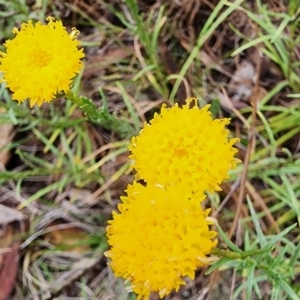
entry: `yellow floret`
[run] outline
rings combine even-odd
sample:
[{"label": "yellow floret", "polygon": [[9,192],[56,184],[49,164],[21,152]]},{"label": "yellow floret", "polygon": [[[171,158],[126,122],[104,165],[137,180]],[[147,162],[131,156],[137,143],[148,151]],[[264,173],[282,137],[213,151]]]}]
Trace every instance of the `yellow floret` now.
[{"label": "yellow floret", "polygon": [[152,184],[160,184],[164,186],[180,185],[183,189],[194,193],[198,192],[202,193],[206,190],[211,191],[220,190],[220,185],[223,180],[229,177],[228,170],[236,168],[237,160],[233,157],[237,151],[233,146],[238,140],[237,138],[229,139],[229,131],[224,127],[229,123],[229,119],[217,119],[213,120],[208,105],[200,109],[196,106],[190,108],[189,102],[197,100],[195,99],[187,99],[187,104],[181,108],[176,104],[170,108],[163,106],[161,110],[160,114],[156,114],[150,123],[146,123],[138,136],[132,138],[129,148],[131,152],[130,158],[134,160],[133,167],[137,170],[136,179],[142,179],[146,182]]},{"label": "yellow floret", "polygon": [[30,106],[36,104],[40,105],[44,102],[49,102],[54,99],[57,93],[69,91],[73,79],[83,66],[81,60],[84,56],[83,50],[78,50],[79,41],[76,38],[79,32],[75,29],[69,34],[63,26],[61,21],[55,21],[53,17],[49,17],[47,26],[38,22],[34,25],[31,21],[22,24],[20,30],[14,29],[16,35],[14,39],[6,41],[5,45],[6,49],[6,53],[0,51],[0,71],[4,76],[3,81],[13,93],[13,99],[22,102],[27,99],[30,99]]},{"label": "yellow floret", "polygon": [[217,233],[209,230],[209,226],[212,222],[207,217],[209,210],[203,211],[199,203],[205,198],[199,195],[189,198],[180,188],[172,187],[166,189],[158,185],[149,185],[145,187],[135,181],[132,185],[128,185],[127,196],[122,198],[123,203],[118,206],[120,213],[113,213],[113,220],[109,221],[107,229],[108,242],[112,249],[104,254],[111,259],[110,265],[116,275],[130,281],[132,290],[138,294],[138,299],[147,299],[151,292],[157,291],[163,297],[174,289],[178,290],[180,285],[185,284],[183,277],[188,276],[194,279],[194,273],[197,268],[205,265],[206,257],[216,245],[215,237]]}]

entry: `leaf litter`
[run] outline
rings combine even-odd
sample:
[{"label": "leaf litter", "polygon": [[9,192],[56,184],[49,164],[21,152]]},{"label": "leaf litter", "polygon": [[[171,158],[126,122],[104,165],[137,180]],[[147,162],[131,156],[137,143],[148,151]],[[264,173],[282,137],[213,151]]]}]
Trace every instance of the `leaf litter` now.
[{"label": "leaf litter", "polygon": [[[61,188],[56,186],[20,211],[16,209],[17,205],[42,189],[62,179],[61,170],[57,174],[47,173],[23,179],[20,189],[18,180],[7,180],[1,190],[0,223],[4,230],[0,240],[8,241],[1,246],[0,263],[0,300],[5,299],[11,294],[10,299],[82,299],[83,290],[88,299],[130,299],[125,290],[124,283],[113,276],[101,254],[105,250],[96,248],[103,242],[104,228],[109,218],[132,175],[124,174],[106,188],[102,188],[126,160],[126,155],[115,161],[109,161],[94,178],[82,185],[70,181]],[[168,96],[174,86],[175,81],[171,80],[166,84],[166,94],[161,94],[145,79],[133,81],[143,64],[149,63],[145,48],[140,41],[134,42],[135,36],[117,16],[116,11],[128,16],[128,8],[118,0],[111,1],[109,5],[105,2],[88,0],[64,4],[55,0],[52,8],[48,8],[49,15],[55,11],[67,24],[80,25],[81,41],[95,45],[86,48],[86,64],[82,79],[82,93],[91,98],[100,106],[103,98],[99,95],[99,87],[104,91],[110,112],[115,112],[119,117],[129,112],[123,101],[121,90],[114,85],[116,81],[121,81],[141,113],[140,118],[149,119],[161,104],[168,101]],[[277,65],[254,47],[233,57],[229,54],[243,44],[243,37],[258,38],[257,26],[244,12],[236,10],[212,34],[206,41],[189,68],[177,92],[179,102],[193,94],[208,102],[218,99],[225,115],[236,112],[231,130],[235,131],[235,136],[248,135],[248,113],[242,112],[259,103],[285,77]],[[192,51],[202,27],[219,1],[192,1],[166,1],[164,15],[168,18],[160,32],[157,59],[164,77],[179,73],[187,56]],[[230,286],[239,286],[242,281],[229,270],[215,273],[210,277],[205,277],[202,271],[197,272],[195,281],[188,281],[187,286],[168,296],[166,300],[193,299],[218,299],[231,296]],[[59,168],[64,162],[50,151],[39,151],[45,147],[31,131],[20,127],[12,142],[25,138],[20,144],[23,151],[29,154],[25,160],[20,160],[12,146],[12,151],[5,150],[0,161],[5,168],[19,172],[40,166],[43,160]],[[93,150],[82,149],[88,158],[83,163],[96,163],[111,151],[108,146],[102,153],[97,151],[119,139],[111,131],[89,124],[84,129],[93,144]],[[239,183],[251,194],[259,211],[263,212],[274,199],[261,181],[253,176],[249,181]],[[287,107],[294,102],[287,96],[292,90],[285,87],[269,99],[269,105]],[[146,18],[159,11],[160,2],[141,0],[138,7]],[[299,132],[290,136],[285,144],[279,145],[286,148],[286,156],[299,153]],[[13,126],[1,127],[0,143],[5,147],[12,141]],[[13,242],[15,234],[10,226],[21,223],[27,228],[21,245],[19,240]],[[239,199],[238,193],[233,191],[223,209],[234,212]],[[272,227],[275,231],[274,218],[278,215],[267,211],[262,228],[267,232]],[[256,147],[260,149],[268,146],[266,134],[255,130],[257,136]],[[265,1],[271,11],[285,10],[280,1]],[[227,221],[221,211],[215,211],[225,231],[233,220]],[[231,190],[232,182],[224,183],[220,196],[223,200]],[[62,139],[54,139],[53,144],[61,151],[68,150]],[[71,125],[69,130],[59,132],[68,138],[75,135]],[[243,203],[240,216],[248,217],[248,211]],[[76,154],[76,137],[68,147]],[[240,150],[241,159],[245,159],[247,143]],[[62,99],[57,105],[57,111],[61,111],[65,104]],[[81,118],[80,112],[75,111],[71,117],[75,120]],[[266,285],[262,289],[267,298],[271,287]],[[267,118],[277,117],[276,111],[269,111]],[[45,108],[44,115],[49,118],[52,111]],[[287,130],[278,132],[278,137],[286,135]],[[21,248],[19,270],[17,257]],[[74,161],[81,162],[74,154]],[[43,132],[47,125],[38,129]],[[154,294],[152,300],[159,298]]]}]

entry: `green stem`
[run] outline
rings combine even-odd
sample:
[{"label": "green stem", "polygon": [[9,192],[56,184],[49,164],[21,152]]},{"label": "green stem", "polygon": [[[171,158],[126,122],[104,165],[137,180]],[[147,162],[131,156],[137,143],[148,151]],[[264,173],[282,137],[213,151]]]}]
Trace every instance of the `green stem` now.
[{"label": "green stem", "polygon": [[224,249],[216,248],[214,249],[213,249],[211,253],[220,257],[225,257],[237,259],[244,259],[250,256],[258,255],[270,252],[271,250],[271,248],[265,249],[259,249],[251,250],[239,253]]},{"label": "green stem", "polygon": [[89,121],[95,124],[99,125],[104,128],[110,130],[117,132],[122,138],[128,138],[132,136],[134,132],[133,128],[131,126],[127,121],[119,119],[109,112],[107,105],[106,106],[105,102],[101,108],[97,108],[91,99],[83,96],[79,96],[73,92],[71,90],[65,94],[65,97],[78,106],[83,112]]}]

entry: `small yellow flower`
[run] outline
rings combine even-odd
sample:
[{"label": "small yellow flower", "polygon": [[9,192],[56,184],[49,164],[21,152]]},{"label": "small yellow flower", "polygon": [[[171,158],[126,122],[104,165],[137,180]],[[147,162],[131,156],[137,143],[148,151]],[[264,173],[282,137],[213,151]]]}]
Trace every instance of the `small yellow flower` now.
[{"label": "small yellow flower", "polygon": [[128,185],[127,196],[121,198],[122,202],[118,207],[120,213],[113,213],[113,220],[109,221],[107,229],[108,242],[112,249],[104,254],[111,259],[110,265],[115,274],[130,281],[132,290],[138,294],[138,299],[147,299],[151,292],[159,292],[160,298],[174,290],[178,290],[179,286],[185,284],[183,277],[188,276],[193,279],[195,270],[207,264],[207,256],[217,243],[214,239],[216,232],[208,230],[212,222],[208,215],[210,210],[203,211],[199,203],[205,198],[197,196],[189,198],[183,193],[181,189],[174,186],[166,189],[158,185],[149,185],[145,187],[135,181],[132,185]]},{"label": "small yellow flower", "polygon": [[133,167],[137,170],[136,179],[142,179],[146,182],[152,184],[160,184],[164,186],[179,185],[186,190],[194,193],[198,192],[202,193],[206,190],[211,191],[220,190],[220,185],[223,180],[228,177],[228,170],[236,168],[237,159],[233,158],[237,151],[233,146],[238,140],[237,138],[229,139],[229,131],[224,127],[229,123],[230,119],[217,119],[213,120],[208,105],[200,109],[196,105],[190,109],[190,102],[195,101],[195,105],[197,99],[193,98],[189,98],[181,109],[177,104],[170,108],[163,106],[161,110],[160,114],[156,114],[150,123],[146,123],[138,136],[132,138],[129,148],[132,154],[130,156],[134,161]]},{"label": "small yellow flower", "polygon": [[13,99],[21,102],[29,98],[32,107],[36,102],[39,106],[44,102],[49,102],[55,98],[56,93],[69,91],[72,80],[79,72],[82,67],[81,59],[84,55],[83,50],[77,49],[79,43],[76,38],[79,33],[75,28],[69,35],[61,21],[56,21],[51,17],[47,17],[48,24],[44,25],[39,22],[35,24],[30,21],[21,25],[21,31],[15,28],[13,31],[16,35],[14,39],[6,41],[5,45],[6,49],[6,53],[0,51],[0,72],[3,72],[4,81],[13,93]]}]

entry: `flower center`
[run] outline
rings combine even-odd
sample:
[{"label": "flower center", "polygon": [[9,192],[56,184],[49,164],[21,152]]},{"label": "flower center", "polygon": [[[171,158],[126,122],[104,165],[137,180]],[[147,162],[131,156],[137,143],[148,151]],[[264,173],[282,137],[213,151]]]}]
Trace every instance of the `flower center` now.
[{"label": "flower center", "polygon": [[34,55],[32,55],[32,63],[33,67],[40,68],[42,68],[48,65],[51,61],[53,57],[52,53],[39,49],[35,51],[34,50]]},{"label": "flower center", "polygon": [[187,153],[186,149],[181,148],[177,148],[175,151],[175,156],[179,158],[181,158],[187,155]]}]

